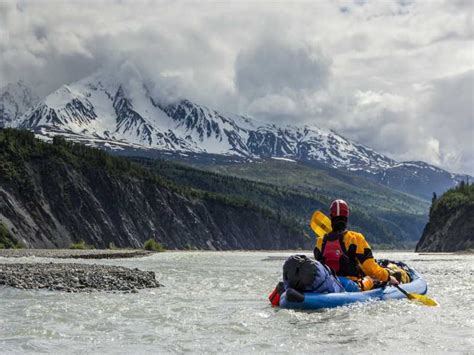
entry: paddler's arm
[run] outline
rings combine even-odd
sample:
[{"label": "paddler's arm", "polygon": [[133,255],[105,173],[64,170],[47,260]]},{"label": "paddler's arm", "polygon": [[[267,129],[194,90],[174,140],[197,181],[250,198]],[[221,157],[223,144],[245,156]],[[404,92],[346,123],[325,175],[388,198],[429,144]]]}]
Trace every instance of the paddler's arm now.
[{"label": "paddler's arm", "polygon": [[319,237],[316,242],[315,247],[313,251],[314,256],[315,260],[320,261],[321,261],[322,257],[321,253],[322,245],[322,239],[323,238]]},{"label": "paddler's arm", "polygon": [[383,282],[390,280],[390,273],[384,268],[380,266],[376,263],[369,245],[362,234],[357,233],[357,242],[356,257],[364,273],[369,276]]}]

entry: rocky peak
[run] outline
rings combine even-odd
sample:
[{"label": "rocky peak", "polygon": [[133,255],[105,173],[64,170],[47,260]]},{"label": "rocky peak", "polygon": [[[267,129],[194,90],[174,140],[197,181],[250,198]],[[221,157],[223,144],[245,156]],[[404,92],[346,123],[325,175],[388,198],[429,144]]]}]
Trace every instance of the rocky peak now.
[{"label": "rocky peak", "polygon": [[21,80],[15,83],[10,83],[0,89],[0,127],[8,127],[17,125],[16,121],[17,121],[26,113],[30,110],[40,101],[38,96],[33,91],[24,81]]}]

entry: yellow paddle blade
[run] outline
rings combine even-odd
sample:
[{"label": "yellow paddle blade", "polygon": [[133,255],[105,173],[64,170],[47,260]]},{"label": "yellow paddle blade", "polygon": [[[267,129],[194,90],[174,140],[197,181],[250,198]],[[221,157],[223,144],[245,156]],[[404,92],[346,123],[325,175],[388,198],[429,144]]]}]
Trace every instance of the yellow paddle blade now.
[{"label": "yellow paddle blade", "polygon": [[428,306],[439,306],[439,304],[434,300],[426,296],[418,294],[410,293],[408,293],[408,299],[420,302],[421,303]]},{"label": "yellow paddle blade", "polygon": [[310,227],[318,237],[322,237],[326,234],[332,231],[331,222],[331,221],[324,213],[320,211],[317,211],[313,213],[310,223]]}]

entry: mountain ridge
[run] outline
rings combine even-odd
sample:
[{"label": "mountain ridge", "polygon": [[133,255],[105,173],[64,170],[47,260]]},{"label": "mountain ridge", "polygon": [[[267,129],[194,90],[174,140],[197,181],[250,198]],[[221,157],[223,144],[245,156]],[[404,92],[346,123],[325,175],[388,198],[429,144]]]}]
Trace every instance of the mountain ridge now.
[{"label": "mountain ridge", "polygon": [[332,168],[348,170],[397,189],[429,199],[433,191],[440,193],[456,184],[466,176],[451,173],[423,162],[398,162],[362,144],[353,142],[332,131],[306,125],[301,127],[289,125],[278,126],[241,115],[225,114],[182,98],[174,102],[165,102],[153,96],[144,81],[137,85],[128,85],[113,76],[98,72],[77,82],[63,86],[49,95],[19,119],[12,120],[17,127],[31,130],[44,139],[51,139],[55,135],[61,135],[65,138],[80,141],[92,146],[105,147],[111,151],[122,151],[126,148],[139,149],[152,155],[154,150],[173,153],[213,154],[250,160],[271,157],[326,164]]}]

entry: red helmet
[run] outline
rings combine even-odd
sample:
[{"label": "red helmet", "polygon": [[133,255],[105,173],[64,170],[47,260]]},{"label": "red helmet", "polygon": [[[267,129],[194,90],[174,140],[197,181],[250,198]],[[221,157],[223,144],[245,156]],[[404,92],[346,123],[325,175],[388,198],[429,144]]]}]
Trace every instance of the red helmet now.
[{"label": "red helmet", "polygon": [[339,216],[348,217],[349,215],[349,206],[344,200],[338,199],[332,202],[330,206],[330,215],[331,217],[335,217]]}]

